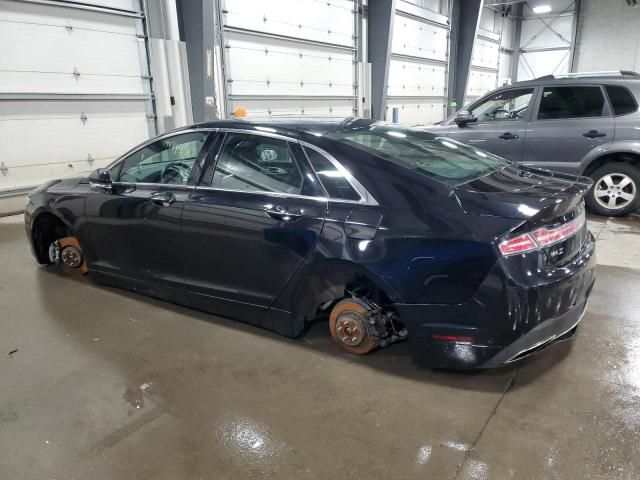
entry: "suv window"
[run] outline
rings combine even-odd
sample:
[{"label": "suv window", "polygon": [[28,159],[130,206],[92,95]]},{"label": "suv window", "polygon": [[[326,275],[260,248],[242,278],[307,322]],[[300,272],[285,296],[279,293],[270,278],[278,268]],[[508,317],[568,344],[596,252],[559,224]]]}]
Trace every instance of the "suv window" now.
[{"label": "suv window", "polygon": [[619,86],[607,85],[605,87],[610,100],[613,111],[616,116],[623,115],[634,112],[639,108],[633,96],[626,87]]},{"label": "suv window", "polygon": [[141,183],[172,184],[186,185],[188,179],[194,164],[208,136],[208,132],[195,132],[176,135],[159,140],[133,153],[123,161],[118,180],[122,182]]},{"label": "suv window", "polygon": [[534,88],[527,88],[523,89],[515,89],[500,92],[486,99],[471,110],[471,114],[481,122],[505,120],[521,120],[526,117],[534,90]]},{"label": "suv window", "polygon": [[331,198],[338,199],[358,201],[361,197],[358,193],[352,186],[348,180],[346,171],[341,171],[330,161],[323,155],[315,150],[310,148],[304,148],[306,153],[314,170],[327,193]]},{"label": "suv window", "polygon": [[287,141],[259,135],[236,133],[229,133],[226,137],[222,150],[217,162],[212,182],[213,187],[230,190],[276,192],[294,194],[300,193],[303,180]]},{"label": "suv window", "polygon": [[605,104],[603,95],[600,86],[562,86],[560,87],[544,87],[538,115],[538,119],[557,119],[568,118],[597,117],[602,116]]}]

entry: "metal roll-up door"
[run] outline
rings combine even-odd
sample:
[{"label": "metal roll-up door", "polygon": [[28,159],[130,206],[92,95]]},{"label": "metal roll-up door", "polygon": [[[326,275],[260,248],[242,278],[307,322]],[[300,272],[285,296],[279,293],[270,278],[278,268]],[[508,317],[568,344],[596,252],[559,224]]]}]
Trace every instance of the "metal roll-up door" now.
[{"label": "metal roll-up door", "polygon": [[388,83],[386,120],[408,125],[424,125],[440,121],[444,118],[447,92],[446,88],[449,28],[447,21],[447,17],[414,5],[399,2],[394,20],[393,36]]},{"label": "metal roll-up door", "polygon": [[479,29],[476,40],[474,44],[470,72],[464,104],[468,104],[482,95],[496,88],[498,81],[500,49],[500,35],[486,30]]},{"label": "metal roll-up door", "polygon": [[357,62],[356,3],[352,0],[220,0],[220,31],[223,63],[222,68],[225,101],[223,115],[230,116],[242,110],[249,117],[265,117],[274,115],[351,116],[357,111],[356,90]]},{"label": "metal roll-up door", "polygon": [[18,193],[29,189],[49,179],[73,174],[106,165],[122,153],[155,133],[143,13],[137,0],[107,0],[76,3],[57,1],[22,1],[0,0],[0,146],[0,196]]}]

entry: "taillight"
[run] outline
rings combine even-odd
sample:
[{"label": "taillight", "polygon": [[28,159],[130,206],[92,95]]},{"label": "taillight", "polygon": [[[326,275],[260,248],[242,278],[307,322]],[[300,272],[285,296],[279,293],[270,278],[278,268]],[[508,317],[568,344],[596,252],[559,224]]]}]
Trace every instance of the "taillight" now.
[{"label": "taillight", "polygon": [[499,248],[502,254],[506,256],[519,253],[524,253],[529,251],[534,250],[539,247],[537,245],[529,234],[524,234],[504,241],[499,244]]},{"label": "taillight", "polygon": [[530,233],[526,233],[504,241],[499,244],[499,249],[502,255],[506,256],[523,253],[549,246],[564,240],[578,232],[584,226],[586,219],[584,209],[576,218],[558,227],[551,229],[544,227],[537,229]]}]

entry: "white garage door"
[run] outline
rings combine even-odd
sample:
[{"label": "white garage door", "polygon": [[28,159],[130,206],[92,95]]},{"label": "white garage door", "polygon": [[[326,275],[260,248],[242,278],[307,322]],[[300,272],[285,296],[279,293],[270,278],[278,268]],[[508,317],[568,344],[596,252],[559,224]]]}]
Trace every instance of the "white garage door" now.
[{"label": "white garage door", "polygon": [[394,24],[387,94],[387,120],[407,125],[430,124],[443,120],[446,102],[446,77],[449,29],[446,23],[447,17],[417,7],[399,3],[398,8],[411,8],[412,12],[420,13],[424,18],[398,10],[394,20]]},{"label": "white garage door", "polygon": [[272,115],[352,116],[357,108],[355,92],[356,84],[356,19],[355,2],[350,0],[226,0],[222,2],[222,35],[227,116],[240,108],[245,110],[248,117],[264,117]]},{"label": "white garage door", "polygon": [[143,23],[137,0],[89,1],[96,7],[60,2],[46,4],[0,0],[0,173],[0,192],[6,193],[24,190],[50,179],[104,166],[131,147],[155,133]]}]

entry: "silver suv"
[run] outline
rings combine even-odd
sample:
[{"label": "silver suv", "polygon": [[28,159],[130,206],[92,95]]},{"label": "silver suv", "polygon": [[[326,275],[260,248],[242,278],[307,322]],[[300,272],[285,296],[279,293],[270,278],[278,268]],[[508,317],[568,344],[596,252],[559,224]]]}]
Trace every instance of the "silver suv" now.
[{"label": "silver suv", "polygon": [[528,166],[588,176],[595,181],[587,199],[587,204],[596,213],[609,216],[623,216],[640,207],[640,113],[638,109],[640,101],[640,74],[633,72],[597,72],[572,74],[561,77],[548,76],[499,88],[472,103],[439,125],[424,127],[428,131],[441,134]]}]

